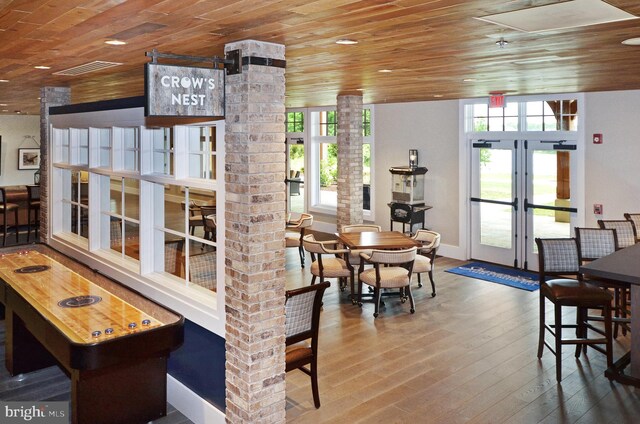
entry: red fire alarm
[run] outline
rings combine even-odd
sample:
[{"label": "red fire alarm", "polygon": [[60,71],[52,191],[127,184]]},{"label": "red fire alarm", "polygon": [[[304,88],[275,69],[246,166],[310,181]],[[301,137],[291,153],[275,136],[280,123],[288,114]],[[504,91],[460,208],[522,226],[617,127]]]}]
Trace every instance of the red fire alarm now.
[{"label": "red fire alarm", "polygon": [[603,143],[603,139],[602,134],[593,134],[593,144],[601,144]]}]

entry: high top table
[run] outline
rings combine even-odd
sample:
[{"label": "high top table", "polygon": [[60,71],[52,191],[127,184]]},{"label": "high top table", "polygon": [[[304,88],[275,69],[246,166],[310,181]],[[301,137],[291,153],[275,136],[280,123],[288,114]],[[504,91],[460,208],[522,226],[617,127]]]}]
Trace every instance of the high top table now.
[{"label": "high top table", "polygon": [[[622,249],[580,267],[580,272],[589,277],[596,279],[601,278],[629,284],[631,289],[631,349],[610,368],[605,372],[606,376],[622,383],[640,387],[640,243],[635,245]],[[630,362],[632,371],[630,375],[623,374],[623,370]]]}]

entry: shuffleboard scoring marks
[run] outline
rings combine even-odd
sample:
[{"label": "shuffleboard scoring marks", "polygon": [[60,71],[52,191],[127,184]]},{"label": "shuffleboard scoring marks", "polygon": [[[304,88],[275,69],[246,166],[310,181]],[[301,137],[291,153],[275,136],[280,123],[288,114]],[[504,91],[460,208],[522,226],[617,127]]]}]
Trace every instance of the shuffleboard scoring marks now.
[{"label": "shuffleboard scoring marks", "polygon": [[82,296],[76,296],[68,298],[61,300],[57,303],[59,307],[66,308],[75,308],[89,306],[97,303],[103,300],[100,296],[88,295],[84,295]]},{"label": "shuffleboard scoring marks", "polygon": [[47,270],[51,267],[47,265],[31,265],[33,266],[28,266],[20,268],[14,270],[14,272],[23,274],[32,273],[42,272]]}]

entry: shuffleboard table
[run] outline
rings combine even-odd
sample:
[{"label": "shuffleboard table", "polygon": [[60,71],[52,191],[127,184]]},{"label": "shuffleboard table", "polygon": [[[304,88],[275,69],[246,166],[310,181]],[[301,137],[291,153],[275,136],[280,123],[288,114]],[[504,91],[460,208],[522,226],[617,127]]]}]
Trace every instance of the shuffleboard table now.
[{"label": "shuffleboard table", "polygon": [[154,303],[44,245],[36,245],[27,249],[0,250],[0,301],[5,305],[6,327],[6,367],[11,375],[26,373],[57,364],[67,372],[71,379],[71,422],[92,424],[143,423],[166,415],[166,382],[167,362],[170,352],[182,345],[184,318]]}]

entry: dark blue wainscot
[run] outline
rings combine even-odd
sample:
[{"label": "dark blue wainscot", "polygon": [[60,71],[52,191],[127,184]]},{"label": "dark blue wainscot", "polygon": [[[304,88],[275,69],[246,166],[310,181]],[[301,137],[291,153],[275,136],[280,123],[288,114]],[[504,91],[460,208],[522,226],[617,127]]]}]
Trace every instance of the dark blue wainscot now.
[{"label": "dark blue wainscot", "polygon": [[184,329],[184,344],[171,354],[168,365],[168,373],[190,389],[199,396],[206,400],[222,411],[225,411],[225,339],[186,319]]}]

